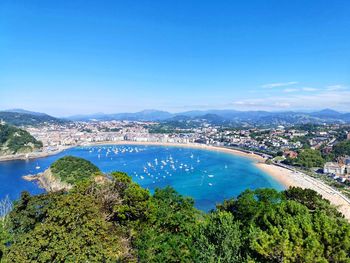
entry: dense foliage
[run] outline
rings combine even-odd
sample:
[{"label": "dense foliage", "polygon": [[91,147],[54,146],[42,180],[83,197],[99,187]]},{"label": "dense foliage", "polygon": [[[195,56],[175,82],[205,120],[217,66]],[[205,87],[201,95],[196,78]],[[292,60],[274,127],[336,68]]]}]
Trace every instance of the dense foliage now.
[{"label": "dense foliage", "polygon": [[284,163],[289,164],[291,164],[307,168],[318,167],[322,167],[325,162],[324,158],[322,156],[320,151],[308,148],[300,151],[297,158],[293,159],[289,159],[289,158],[284,161]]},{"label": "dense foliage", "polygon": [[214,210],[206,214],[195,209],[193,199],[179,195],[173,188],[157,189],[153,195],[132,181],[126,173],[114,172],[103,179],[99,176],[81,181],[68,192],[57,192],[33,196],[24,192],[9,215],[7,227],[0,228],[0,248],[5,262],[190,262],[350,262],[350,225],[334,207],[314,191],[294,188],[281,192],[271,189],[247,190],[237,197],[223,202]]},{"label": "dense foliage", "polygon": [[68,194],[58,193],[31,197],[25,192],[10,216],[10,223],[9,232],[13,234],[11,244],[8,250],[5,258],[5,262],[105,262],[115,262],[125,256],[127,248],[123,243],[123,236],[111,222],[107,222],[100,213],[101,205],[92,197],[94,196],[78,192]]},{"label": "dense foliage", "polygon": [[323,166],[324,162],[324,159],[323,159],[321,154],[320,151],[311,149],[305,149],[301,151],[296,159],[296,163],[301,166],[309,168],[314,167],[319,167]]},{"label": "dense foliage", "polygon": [[276,190],[264,189],[253,191],[245,191],[238,199],[226,201],[223,205],[219,206],[219,210],[231,212],[236,219],[243,223],[242,232],[245,237],[243,248],[241,251],[243,256],[251,258],[259,262],[350,262],[350,226],[326,200],[324,200],[312,190],[303,190],[299,188],[292,188],[279,194]]},{"label": "dense foliage", "polygon": [[188,121],[165,121],[158,124],[149,125],[148,128],[149,133],[153,133],[157,134],[160,133],[164,134],[177,133],[190,133],[194,132],[190,129],[197,127]]},{"label": "dense foliage", "polygon": [[350,140],[345,140],[335,145],[333,149],[333,152],[336,157],[350,155]]},{"label": "dense foliage", "polygon": [[0,262],[6,250],[6,243],[8,242],[9,234],[6,230],[5,228],[5,224],[4,220],[1,220],[0,223]]},{"label": "dense foliage", "polygon": [[135,247],[137,248],[141,262],[192,262],[194,256],[192,249],[193,243],[192,239],[199,214],[199,211],[194,208],[192,199],[180,196],[176,191],[169,187],[162,190],[156,190],[152,200],[154,207],[153,217],[145,224],[146,226],[140,228],[139,233],[135,242]]},{"label": "dense foliage", "polygon": [[53,163],[50,167],[50,169],[53,175],[58,178],[62,181],[70,184],[74,184],[81,181],[85,179],[89,179],[92,175],[100,173],[100,169],[89,161],[85,160],[85,159],[72,156],[66,156],[59,159]]},{"label": "dense foliage", "polygon": [[23,152],[30,152],[34,150],[34,149],[38,149],[42,147],[42,142],[37,140],[31,135],[27,131],[5,124],[0,124],[0,151],[6,154],[13,154]]}]

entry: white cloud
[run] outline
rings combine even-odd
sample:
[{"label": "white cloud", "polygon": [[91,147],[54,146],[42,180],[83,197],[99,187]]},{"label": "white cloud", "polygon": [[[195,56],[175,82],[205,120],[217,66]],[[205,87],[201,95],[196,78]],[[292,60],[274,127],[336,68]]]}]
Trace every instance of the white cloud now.
[{"label": "white cloud", "polygon": [[263,100],[257,99],[253,99],[251,100],[234,101],[233,103],[234,105],[243,106],[250,106],[248,107],[252,106],[254,107],[255,106],[263,106]]},{"label": "white cloud", "polygon": [[274,105],[274,106],[284,108],[288,108],[292,105],[290,103],[284,102],[276,102]]},{"label": "white cloud", "polygon": [[305,91],[309,92],[313,91],[317,91],[318,89],[310,87],[305,87],[301,89],[303,90],[301,91]]},{"label": "white cloud", "polygon": [[300,91],[301,92],[303,91],[308,92],[317,91],[318,89],[310,87],[304,87],[302,88],[287,88],[283,90],[283,92],[288,93],[296,92]]},{"label": "white cloud", "polygon": [[283,96],[279,95],[266,97],[267,98],[249,99],[241,100],[233,102],[232,105],[242,110],[248,109],[253,110],[283,110],[287,109],[296,110],[312,110],[326,108],[331,108],[343,111],[350,111],[350,105],[349,101],[350,95],[350,90],[342,90],[334,91],[322,90],[324,91],[319,90],[318,92],[306,93],[296,93],[288,94],[288,96]]},{"label": "white cloud", "polygon": [[262,85],[261,87],[266,88],[273,88],[282,87],[298,84],[298,82],[294,81],[290,82],[286,82],[272,83]]},{"label": "white cloud", "polygon": [[347,88],[346,86],[339,84],[335,85],[326,86],[328,87],[326,89],[329,91],[333,91],[346,90]]},{"label": "white cloud", "polygon": [[293,88],[286,88],[288,89],[284,89],[283,92],[288,93],[295,92],[299,91],[299,89]]}]

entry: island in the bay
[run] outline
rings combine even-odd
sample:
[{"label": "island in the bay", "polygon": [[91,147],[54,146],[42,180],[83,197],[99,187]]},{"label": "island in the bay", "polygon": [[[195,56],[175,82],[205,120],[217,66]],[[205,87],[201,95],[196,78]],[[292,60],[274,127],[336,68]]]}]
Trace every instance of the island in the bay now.
[{"label": "island in the bay", "polygon": [[[157,189],[153,195],[138,185],[126,174],[118,171],[104,174],[93,164],[83,159],[72,156],[66,156],[52,164],[49,170],[51,180],[46,180],[48,193],[32,196],[27,192],[23,192],[21,197],[11,209],[4,201],[0,207],[11,212],[3,215],[0,224],[0,262],[239,262],[350,262],[350,224],[336,208],[314,191],[293,187],[281,192],[272,189],[246,190],[237,197],[225,201],[208,213],[204,213],[194,208],[192,199],[180,195],[172,188]],[[46,178],[46,173],[37,176]],[[55,183],[55,188],[49,185]]]}]

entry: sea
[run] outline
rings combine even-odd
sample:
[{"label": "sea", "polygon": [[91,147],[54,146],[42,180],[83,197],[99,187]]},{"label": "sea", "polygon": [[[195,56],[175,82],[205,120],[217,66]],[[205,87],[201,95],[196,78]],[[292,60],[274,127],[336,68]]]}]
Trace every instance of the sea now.
[{"label": "sea", "polygon": [[0,162],[0,200],[7,196],[12,200],[18,199],[22,191],[27,191],[34,195],[40,194],[44,192],[35,182],[29,182],[23,179],[22,175],[34,174],[45,171],[56,160],[64,156],[70,155],[87,159],[97,166],[105,173],[116,171],[122,171],[128,173],[136,183],[149,190],[152,194],[156,188],[163,188],[170,185],[181,194],[193,198],[198,209],[205,211],[209,211],[224,200],[229,198],[236,197],[246,189],[271,188],[283,190],[284,186],[255,166],[255,160],[249,158],[215,150],[202,149],[172,146],[136,145],[125,145],[105,145],[71,148],[52,156],[37,159]]}]

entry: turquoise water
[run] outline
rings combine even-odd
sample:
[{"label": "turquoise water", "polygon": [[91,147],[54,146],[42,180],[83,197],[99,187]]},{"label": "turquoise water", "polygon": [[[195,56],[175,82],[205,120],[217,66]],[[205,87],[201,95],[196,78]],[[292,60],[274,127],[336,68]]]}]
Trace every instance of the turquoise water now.
[{"label": "turquoise water", "polygon": [[44,192],[35,183],[22,180],[23,175],[41,172],[48,168],[52,162],[65,155],[71,155],[84,158],[91,161],[104,172],[121,171],[127,172],[137,183],[153,192],[156,187],[161,188],[169,185],[173,187],[180,193],[194,198],[196,207],[202,210],[207,211],[215,207],[215,204],[221,202],[225,199],[236,196],[246,189],[254,189],[264,187],[271,187],[282,191],[283,186],[262,171],[255,167],[254,161],[243,157],[217,151],[177,147],[136,145],[105,145],[107,146],[78,147],[67,150],[56,155],[34,160],[0,162],[0,200],[7,195],[12,199],[17,199],[22,191],[26,190],[33,194]]}]

